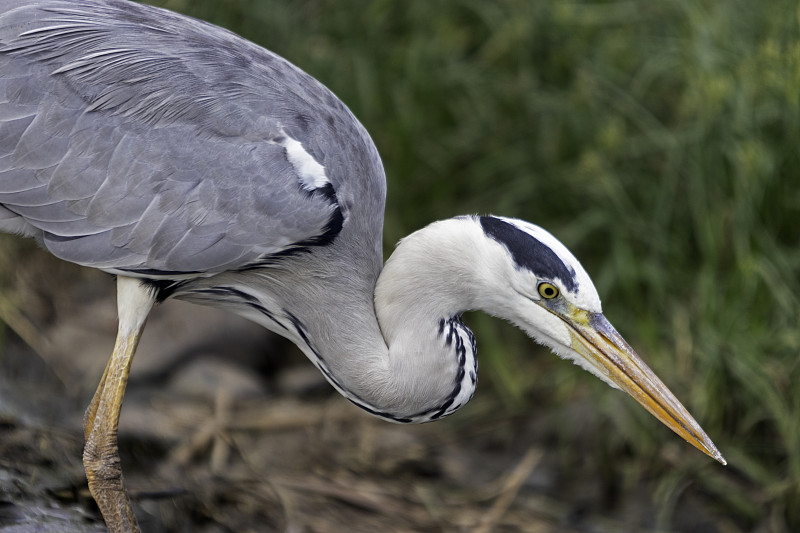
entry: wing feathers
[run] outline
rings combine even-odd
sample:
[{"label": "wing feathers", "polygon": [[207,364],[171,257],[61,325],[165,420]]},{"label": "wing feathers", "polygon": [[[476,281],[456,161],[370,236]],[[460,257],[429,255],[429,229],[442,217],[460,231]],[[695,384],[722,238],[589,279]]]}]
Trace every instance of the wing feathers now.
[{"label": "wing feathers", "polygon": [[[216,27],[149,6],[114,0],[45,0],[32,3],[21,1],[0,4],[0,205],[5,227],[37,228],[46,247],[61,258],[100,268],[198,272],[240,268],[292,247],[334,238],[343,218],[335,191],[343,179],[355,179],[334,165],[352,161],[336,151],[361,146],[368,157],[378,159],[368,138],[347,109],[320,84],[277,56]],[[13,212],[21,221],[5,223]]]},{"label": "wing feathers", "polygon": [[17,142],[14,151],[13,163],[16,168],[23,168],[35,170],[49,168],[57,165],[63,158],[69,147],[69,138],[64,136],[50,133],[45,125],[45,117],[38,115],[28,126]]}]

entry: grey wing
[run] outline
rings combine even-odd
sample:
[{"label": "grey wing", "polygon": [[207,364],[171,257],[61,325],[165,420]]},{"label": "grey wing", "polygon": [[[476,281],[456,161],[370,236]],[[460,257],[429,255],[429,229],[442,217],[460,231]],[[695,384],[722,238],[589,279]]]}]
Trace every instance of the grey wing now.
[{"label": "grey wing", "polygon": [[[341,229],[346,217],[336,194],[353,169],[383,179],[378,158],[370,139],[342,103],[317,82],[282,59],[217,27],[157,9],[120,0],[53,1],[30,4],[26,1],[0,2],[0,229],[34,235],[56,256],[73,262],[114,271],[131,271],[145,274],[211,272],[246,266],[293,248],[330,242]],[[364,184],[382,207],[384,184]]]}]

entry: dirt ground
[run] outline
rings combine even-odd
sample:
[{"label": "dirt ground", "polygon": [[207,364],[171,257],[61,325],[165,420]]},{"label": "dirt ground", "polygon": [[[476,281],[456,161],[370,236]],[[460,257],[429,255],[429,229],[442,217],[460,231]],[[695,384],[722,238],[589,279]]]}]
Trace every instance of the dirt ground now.
[{"label": "dirt ground", "polygon": [[[491,395],[478,393],[470,406],[443,422],[410,427],[386,423],[361,412],[333,391],[299,351],[255,325],[233,316],[180,302],[168,302],[154,311],[135,359],[121,419],[120,444],[126,482],[144,532],[480,532],[575,532],[656,531],[649,487],[642,487],[641,501],[617,501],[606,484],[590,479],[564,479],[558,468],[559,443],[541,439],[538,425],[546,420],[545,414],[505,415]],[[0,533],[106,531],[87,489],[81,463],[83,409],[91,396],[113,345],[116,319],[112,277],[45,259],[40,266],[16,274],[3,293],[2,318],[8,325],[0,353]],[[714,531],[707,511],[690,501],[681,508],[693,510],[677,521],[680,531]]]}]

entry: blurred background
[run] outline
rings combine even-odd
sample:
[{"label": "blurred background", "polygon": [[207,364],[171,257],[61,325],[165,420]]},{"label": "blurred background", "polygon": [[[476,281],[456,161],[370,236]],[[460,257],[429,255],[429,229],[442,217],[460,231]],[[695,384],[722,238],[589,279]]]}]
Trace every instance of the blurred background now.
[{"label": "blurred background", "polygon": [[[365,125],[382,155],[389,183],[384,242],[387,257],[397,239],[432,221],[466,213],[493,213],[525,219],[549,229],[576,254],[595,281],[608,318],[689,409],[729,461],[723,468],[673,435],[632,400],[535,345],[509,325],[476,313],[464,317],[479,339],[480,387],[473,402],[448,420],[418,428],[400,428],[363,417],[300,368],[310,368],[296,349],[238,322],[219,332],[229,341],[234,330],[260,348],[236,359],[241,376],[258,371],[259,383],[305,383],[269,388],[272,401],[251,405],[214,393],[206,402],[212,419],[222,411],[233,417],[286,404],[296,435],[262,467],[241,459],[288,435],[248,430],[246,442],[230,428],[194,449],[175,434],[162,447],[158,431],[129,443],[125,469],[145,468],[143,492],[166,489],[152,478],[165,457],[175,466],[175,447],[188,454],[179,465],[199,470],[172,495],[140,495],[156,531],[375,531],[563,531],[800,532],[800,60],[800,8],[795,0],[498,1],[160,0],[157,5],[219,24],[285,57],[332,89]],[[30,243],[5,236],[0,240],[3,332],[0,359],[6,388],[30,382],[25,396],[6,394],[0,415],[9,434],[51,426],[35,420],[53,407],[31,408],[47,373],[62,385],[49,388],[75,404],[74,416],[60,417],[61,454],[45,463],[67,462],[79,492],[80,413],[100,375],[113,341],[100,341],[102,357],[86,369],[76,390],[70,362],[52,363],[58,352],[86,352],[86,335],[57,336],[82,301],[100,305],[83,334],[101,324],[113,339],[113,284],[109,277],[53,261]],[[269,496],[254,498],[251,485],[220,481],[238,460],[267,480],[293,454],[301,456],[281,481],[269,482]],[[138,369],[146,422],[128,428],[153,426],[154,402],[177,378],[179,363],[170,367],[170,381],[148,381],[137,357],[131,388],[136,393]],[[162,321],[167,336],[227,320],[186,305]],[[18,448],[0,450],[6,462],[30,440],[25,432]],[[219,462],[219,441],[234,450]],[[210,479],[237,495],[209,489]],[[57,475],[47,490],[70,484]],[[170,343],[152,340],[155,352]],[[187,347],[174,349],[191,360]]]}]

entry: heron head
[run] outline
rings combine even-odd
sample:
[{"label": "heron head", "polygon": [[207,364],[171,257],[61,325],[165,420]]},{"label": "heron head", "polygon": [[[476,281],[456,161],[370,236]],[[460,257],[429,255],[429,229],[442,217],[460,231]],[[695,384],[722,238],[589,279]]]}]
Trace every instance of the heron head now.
[{"label": "heron head", "polygon": [[539,227],[519,219],[485,216],[478,218],[482,229],[492,246],[500,245],[500,263],[493,266],[503,270],[504,276],[492,276],[489,312],[512,322],[561,357],[573,361],[612,386],[624,390],[663,423],[697,448],[724,464],[724,459],[709,438],[679,401],[649,368],[603,315],[599,296],[589,276],[571,252],[552,235]]}]

